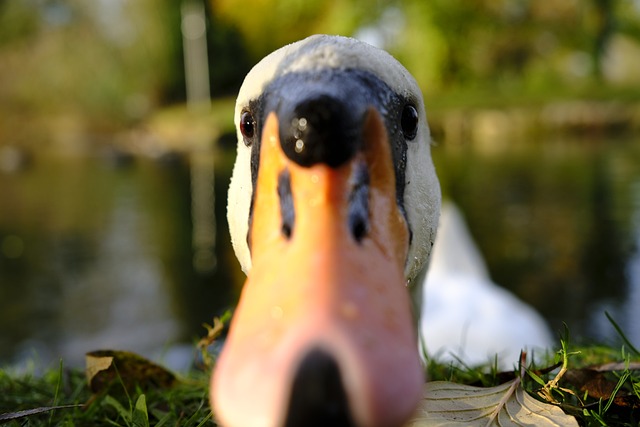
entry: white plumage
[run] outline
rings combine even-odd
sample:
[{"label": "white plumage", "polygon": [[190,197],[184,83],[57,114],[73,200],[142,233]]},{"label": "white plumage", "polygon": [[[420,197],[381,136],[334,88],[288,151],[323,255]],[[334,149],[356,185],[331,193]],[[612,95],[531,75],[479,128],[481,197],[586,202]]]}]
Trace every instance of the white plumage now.
[{"label": "white plumage", "polygon": [[535,310],[505,289],[492,282],[485,264],[457,207],[450,203],[443,203],[438,231],[425,284],[421,320],[421,332],[429,355],[439,360],[461,362],[469,366],[493,363],[497,355],[499,369],[510,369],[518,363],[521,348],[540,354],[552,347],[553,342],[547,324]]}]

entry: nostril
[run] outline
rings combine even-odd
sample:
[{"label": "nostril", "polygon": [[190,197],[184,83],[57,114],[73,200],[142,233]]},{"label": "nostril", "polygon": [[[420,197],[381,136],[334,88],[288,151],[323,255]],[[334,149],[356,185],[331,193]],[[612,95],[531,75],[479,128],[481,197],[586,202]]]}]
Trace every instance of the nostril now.
[{"label": "nostril", "polygon": [[292,387],[285,427],[354,427],[355,425],[351,417],[347,396],[343,384],[339,367],[333,357],[321,350],[316,349],[308,353],[301,363],[296,374]]},{"label": "nostril", "polygon": [[370,183],[369,171],[364,163],[359,163],[356,167],[352,177],[352,190],[349,199],[348,223],[352,236],[360,244],[369,231],[369,181]]},{"label": "nostril", "polygon": [[291,187],[291,180],[289,171],[285,169],[279,174],[278,179],[277,190],[280,204],[281,222],[281,232],[288,240],[292,236],[295,219],[295,212]]}]

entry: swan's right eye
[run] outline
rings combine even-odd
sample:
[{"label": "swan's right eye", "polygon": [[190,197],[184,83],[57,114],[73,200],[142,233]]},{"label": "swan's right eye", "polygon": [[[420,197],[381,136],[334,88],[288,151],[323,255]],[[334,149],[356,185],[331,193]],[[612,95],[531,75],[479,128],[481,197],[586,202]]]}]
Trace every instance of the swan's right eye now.
[{"label": "swan's right eye", "polygon": [[241,115],[239,126],[242,134],[244,138],[245,145],[251,145],[252,139],[255,135],[256,128],[256,124],[252,114],[248,111],[244,111]]},{"label": "swan's right eye", "polygon": [[401,126],[404,137],[408,140],[412,140],[416,137],[418,129],[418,125],[419,117],[418,113],[415,107],[411,104],[407,104],[404,108],[402,113],[401,120]]}]

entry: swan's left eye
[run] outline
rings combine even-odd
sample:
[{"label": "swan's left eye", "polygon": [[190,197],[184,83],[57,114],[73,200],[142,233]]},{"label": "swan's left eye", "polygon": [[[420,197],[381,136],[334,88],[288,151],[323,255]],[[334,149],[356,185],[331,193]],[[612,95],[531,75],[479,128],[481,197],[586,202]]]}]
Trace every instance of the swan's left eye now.
[{"label": "swan's left eye", "polygon": [[407,104],[404,108],[402,113],[401,120],[401,125],[403,134],[406,139],[411,140],[415,138],[417,134],[418,126],[418,113],[415,107],[411,104]]},{"label": "swan's left eye", "polygon": [[252,114],[248,111],[244,111],[241,115],[239,126],[240,126],[240,130],[244,138],[245,145],[249,146],[251,143],[251,139],[254,137],[255,133],[256,124]]}]

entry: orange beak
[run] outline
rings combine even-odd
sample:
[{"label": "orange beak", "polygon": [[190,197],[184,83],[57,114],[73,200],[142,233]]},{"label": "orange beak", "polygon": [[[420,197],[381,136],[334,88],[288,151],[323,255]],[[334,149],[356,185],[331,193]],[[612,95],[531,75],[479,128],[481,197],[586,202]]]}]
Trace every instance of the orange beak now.
[{"label": "orange beak", "polygon": [[[408,226],[397,205],[394,169],[387,133],[380,114],[370,107],[363,123],[363,148],[351,159],[337,168],[320,163],[306,168],[291,161],[281,150],[276,112],[269,113],[264,125],[251,231],[252,269],[243,290],[225,345],[214,372],[211,391],[215,414],[222,426],[257,427],[335,425],[398,427],[411,417],[420,397],[424,379],[419,357],[409,295],[403,274],[408,247]],[[361,238],[356,237],[349,222],[350,197],[356,189],[357,175],[362,169],[368,172],[368,220],[366,234]],[[279,180],[288,177],[295,218],[291,230],[283,231],[282,195]]]}]

